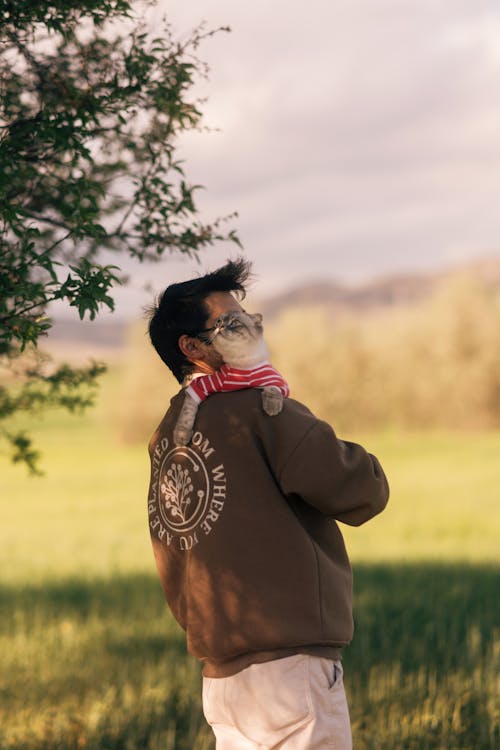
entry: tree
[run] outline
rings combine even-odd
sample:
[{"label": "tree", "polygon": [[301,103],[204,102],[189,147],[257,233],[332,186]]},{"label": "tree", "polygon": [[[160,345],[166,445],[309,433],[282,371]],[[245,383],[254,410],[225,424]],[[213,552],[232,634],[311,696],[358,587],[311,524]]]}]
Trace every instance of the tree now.
[{"label": "tree", "polygon": [[176,41],[167,23],[158,37],[150,34],[128,0],[54,0],[42,3],[32,0],[0,0],[0,365],[5,381],[0,387],[0,436],[11,443],[14,461],[23,461],[35,472],[38,458],[28,435],[7,428],[16,413],[59,404],[72,410],[90,404],[102,366],[95,363],[86,368],[54,367],[38,350],[39,339],[51,329],[46,306],[58,299],[77,309],[80,317],[93,319],[103,307],[113,309],[112,287],[122,281],[118,264],[103,264],[100,253],[104,249],[119,257],[126,253],[140,261],[158,259],[168,250],[195,256],[217,240],[239,241],[233,229],[224,231],[222,225],[230,216],[206,224],[198,219],[194,193],[200,186],[190,185],[176,151],[176,139],[180,132],[201,127],[201,103],[191,94],[194,81],[208,72],[196,55],[200,42],[215,33],[199,27],[183,42]]}]

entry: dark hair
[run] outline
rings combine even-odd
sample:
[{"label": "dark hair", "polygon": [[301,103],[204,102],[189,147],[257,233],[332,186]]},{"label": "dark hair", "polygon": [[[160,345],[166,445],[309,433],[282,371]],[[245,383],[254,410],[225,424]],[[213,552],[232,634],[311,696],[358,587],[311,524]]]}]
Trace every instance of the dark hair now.
[{"label": "dark hair", "polygon": [[201,277],[168,286],[159,297],[150,312],[149,333],[152,344],[161,358],[170,369],[179,382],[192,371],[193,365],[183,354],[178,345],[179,337],[184,334],[195,336],[205,328],[209,315],[204,299],[213,292],[237,292],[243,299],[245,295],[245,287],[250,275],[251,263],[240,257],[233,261],[229,261],[222,267]]}]

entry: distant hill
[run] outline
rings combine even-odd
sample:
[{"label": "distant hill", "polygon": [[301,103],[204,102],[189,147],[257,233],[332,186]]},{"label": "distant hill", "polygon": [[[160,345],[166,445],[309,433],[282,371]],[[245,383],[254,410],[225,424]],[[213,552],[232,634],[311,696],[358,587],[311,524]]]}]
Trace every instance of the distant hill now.
[{"label": "distant hill", "polygon": [[54,318],[54,323],[47,338],[41,340],[41,348],[46,351],[58,360],[70,361],[74,364],[87,363],[90,358],[109,361],[119,358],[124,350],[129,323],[122,320],[111,320],[107,317],[106,321],[97,319],[93,321],[61,318]]},{"label": "distant hill", "polygon": [[[350,286],[330,281],[312,281],[306,282],[275,296],[258,301],[259,308],[270,321],[287,308],[294,307],[323,306],[333,313],[343,312],[364,313],[393,306],[416,304],[430,295],[437,285],[447,277],[458,272],[471,273],[492,286],[500,289],[500,258],[492,258],[460,266],[455,266],[439,272],[424,274],[404,274],[384,276],[357,286]],[[121,351],[125,343],[128,322],[113,320],[108,316],[105,321],[97,319],[93,322],[62,319],[57,319],[44,348],[55,351],[60,355],[66,354],[72,358],[77,354],[87,357],[91,351],[97,358],[101,355],[109,358]]]},{"label": "distant hill", "polygon": [[94,321],[60,318],[55,318],[53,328],[49,333],[51,340],[71,343],[72,341],[79,342],[92,342],[104,348],[121,348],[124,344],[128,326],[128,322],[121,320],[109,320],[104,321],[97,319]]},{"label": "distant hill", "polygon": [[496,288],[500,288],[500,258],[484,260],[451,268],[438,272],[423,274],[405,274],[384,276],[356,286],[350,286],[327,281],[303,283],[278,295],[261,302],[262,311],[268,319],[274,318],[287,308],[294,307],[320,306],[326,307],[333,312],[346,312],[363,313],[386,307],[415,304],[430,296],[437,285],[453,274],[461,272],[473,275]]}]

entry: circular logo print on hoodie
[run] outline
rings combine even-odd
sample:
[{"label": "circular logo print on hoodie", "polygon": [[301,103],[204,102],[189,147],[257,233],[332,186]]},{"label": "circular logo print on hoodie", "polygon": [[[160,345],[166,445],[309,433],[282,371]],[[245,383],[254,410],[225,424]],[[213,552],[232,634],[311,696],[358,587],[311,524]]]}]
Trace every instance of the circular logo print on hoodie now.
[{"label": "circular logo print on hoodie", "polygon": [[152,470],[151,487],[148,505],[151,533],[167,545],[173,544],[183,551],[191,548],[212,531],[224,507],[226,492],[226,478],[223,464],[217,462],[214,448],[200,432],[195,432],[190,445],[185,447],[172,447],[167,438],[161,439],[155,449],[152,460]]}]

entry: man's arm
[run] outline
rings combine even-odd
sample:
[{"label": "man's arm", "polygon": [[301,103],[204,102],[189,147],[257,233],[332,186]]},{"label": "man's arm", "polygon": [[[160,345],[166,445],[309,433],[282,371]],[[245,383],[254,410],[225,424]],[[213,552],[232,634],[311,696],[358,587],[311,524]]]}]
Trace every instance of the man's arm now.
[{"label": "man's arm", "polygon": [[279,482],[285,494],[298,495],[306,502],[328,516],[350,525],[359,526],[382,511],[386,506],[389,495],[388,482],[378,460],[359,445],[339,440],[330,426],[322,421],[316,420],[292,451],[280,473]]}]

